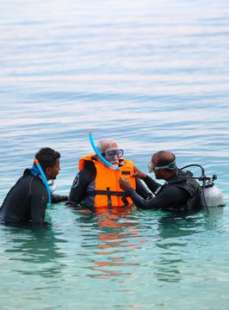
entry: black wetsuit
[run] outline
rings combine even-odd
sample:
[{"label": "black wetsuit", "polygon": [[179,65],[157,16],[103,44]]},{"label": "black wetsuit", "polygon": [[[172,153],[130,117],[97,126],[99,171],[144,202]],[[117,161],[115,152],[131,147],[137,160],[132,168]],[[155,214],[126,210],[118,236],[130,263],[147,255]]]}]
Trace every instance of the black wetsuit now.
[{"label": "black wetsuit", "polygon": [[148,199],[144,199],[140,196],[132,189],[127,190],[126,194],[130,196],[137,207],[144,209],[152,209],[156,210],[159,209],[171,211],[180,212],[199,210],[202,206],[201,205],[201,199],[200,195],[201,191],[200,185],[192,177],[191,172],[184,172],[180,170],[177,170],[177,175],[169,180],[163,185],[156,182],[148,176],[143,180],[147,186],[152,192],[155,196]]},{"label": "black wetsuit", "polygon": [[[94,206],[94,200],[93,195],[89,194],[94,191],[95,187],[96,168],[95,167],[93,163],[89,161],[85,161],[85,168],[77,174],[77,175],[74,180],[70,191],[69,198],[69,204],[73,206],[76,206],[80,204],[83,206],[91,208],[95,207]],[[136,180],[136,191],[139,195],[145,199],[149,197],[151,194],[149,191],[143,184],[140,180]]]},{"label": "black wetsuit", "polygon": [[[4,200],[1,208],[0,209],[0,223],[7,224],[25,224],[29,223],[33,225],[43,225],[45,222],[45,215],[46,207],[48,200],[48,195],[45,187],[40,178],[37,176],[33,176],[30,169],[26,169],[23,175],[11,189]],[[66,196],[52,195],[52,203],[55,203],[68,200]]]}]

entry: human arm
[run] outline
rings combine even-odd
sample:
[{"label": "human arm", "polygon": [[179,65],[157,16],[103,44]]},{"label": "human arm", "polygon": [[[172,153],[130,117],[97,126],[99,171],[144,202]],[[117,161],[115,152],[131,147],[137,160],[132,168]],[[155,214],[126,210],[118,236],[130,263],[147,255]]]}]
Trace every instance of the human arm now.
[{"label": "human arm", "polygon": [[145,199],[149,198],[153,196],[152,192],[145,186],[144,182],[141,181],[143,180],[137,179],[136,180],[136,193],[140,195],[141,197]]},{"label": "human arm", "polygon": [[88,162],[88,163],[84,169],[77,174],[74,180],[70,191],[69,198],[69,203],[74,206],[78,205],[83,199],[86,196],[88,185],[94,180],[96,172],[94,165],[92,163]]},{"label": "human arm", "polygon": [[149,176],[147,174],[144,179],[142,179],[145,184],[146,184],[150,191],[154,193],[155,195],[155,193],[161,186],[161,184],[157,182]]},{"label": "human arm", "polygon": [[168,210],[172,210],[176,208],[178,206],[184,204],[187,200],[188,194],[184,191],[174,186],[164,186],[157,196],[146,199],[142,198],[136,191],[129,186],[127,181],[126,181],[122,179],[120,181],[120,185],[125,191],[127,195],[131,197],[135,205],[140,208],[145,209],[152,209],[156,210],[159,209]]},{"label": "human arm", "polygon": [[143,172],[135,166],[134,169],[135,172],[134,175],[136,178],[136,180],[141,179],[154,194],[155,192],[161,185],[162,184],[158,183],[155,181],[149,176]]},{"label": "human arm", "polygon": [[162,189],[159,193],[159,194],[152,198],[144,200],[135,192],[131,189],[131,192],[126,193],[132,198],[132,199],[135,205],[140,208],[145,209],[152,209],[157,210],[157,209],[173,211],[179,211],[179,207],[180,207],[186,204],[188,197],[188,193],[181,189],[177,187],[173,186],[167,186]]},{"label": "human arm", "polygon": [[68,200],[68,196],[64,195],[52,194],[51,199],[52,203],[56,204],[54,203],[64,202]]}]

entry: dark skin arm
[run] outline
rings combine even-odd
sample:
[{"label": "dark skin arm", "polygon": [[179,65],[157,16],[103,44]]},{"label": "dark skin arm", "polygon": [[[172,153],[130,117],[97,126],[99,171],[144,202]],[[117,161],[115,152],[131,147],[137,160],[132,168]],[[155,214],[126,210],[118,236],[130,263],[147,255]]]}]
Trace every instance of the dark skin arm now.
[{"label": "dark skin arm", "polygon": [[[150,177],[146,174],[144,173],[135,166],[134,170],[135,170],[134,176],[138,179],[141,179],[147,186],[150,190],[151,192],[155,193],[155,192],[161,185],[162,184],[158,183],[155,181]],[[124,183],[123,185],[125,186]]]},{"label": "dark skin arm", "polygon": [[[167,196],[161,195],[156,196],[158,197],[152,197],[147,199],[143,199],[146,197],[142,197],[133,189],[132,189],[128,181],[122,178],[119,180],[120,186],[126,193],[128,195],[132,198],[135,205],[140,208],[147,209],[153,209],[155,210],[161,208],[165,208],[172,203],[172,201],[174,198],[174,194],[168,193],[167,192]],[[146,174],[141,171],[136,167],[135,168],[135,172],[134,176],[138,179],[141,179],[147,186],[151,191],[153,194],[162,185],[156,182]]]}]

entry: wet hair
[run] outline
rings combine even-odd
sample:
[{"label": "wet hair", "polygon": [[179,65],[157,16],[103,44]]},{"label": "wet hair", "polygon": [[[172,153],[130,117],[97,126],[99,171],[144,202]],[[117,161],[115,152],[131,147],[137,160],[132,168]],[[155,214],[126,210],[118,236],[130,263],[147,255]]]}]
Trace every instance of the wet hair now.
[{"label": "wet hair", "polygon": [[176,169],[176,161],[175,163],[176,158],[174,154],[172,152],[168,151],[160,151],[156,153],[152,156],[152,161],[156,161],[156,166],[159,167],[168,166],[172,163],[171,168],[168,169],[171,170]]},{"label": "wet hair", "polygon": [[60,153],[51,148],[47,147],[41,149],[36,153],[35,157],[39,162],[43,169],[45,169],[49,167],[53,167],[56,163],[56,160],[60,158],[61,157]]}]

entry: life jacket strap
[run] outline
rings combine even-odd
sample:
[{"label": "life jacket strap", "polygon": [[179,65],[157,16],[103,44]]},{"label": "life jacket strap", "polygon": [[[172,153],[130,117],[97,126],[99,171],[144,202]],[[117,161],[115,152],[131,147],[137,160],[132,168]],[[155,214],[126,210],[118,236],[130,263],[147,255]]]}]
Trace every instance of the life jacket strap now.
[{"label": "life jacket strap", "polygon": [[126,196],[125,192],[113,191],[109,190],[109,188],[106,189],[108,190],[98,190],[90,191],[90,195],[96,196],[94,195],[106,195],[115,196],[122,197]]},{"label": "life jacket strap", "polygon": [[107,190],[95,190],[90,192],[90,194],[94,196],[98,195],[102,195],[107,196],[107,204],[108,208],[112,208],[112,200],[111,198],[112,196],[121,197],[121,199],[123,202],[123,206],[125,207],[129,205],[129,203],[126,196],[125,192],[113,191],[110,190],[108,186]]},{"label": "life jacket strap", "polygon": [[111,192],[109,187],[107,187],[107,205],[110,210],[112,207],[112,203]]}]

